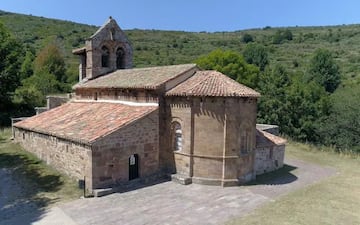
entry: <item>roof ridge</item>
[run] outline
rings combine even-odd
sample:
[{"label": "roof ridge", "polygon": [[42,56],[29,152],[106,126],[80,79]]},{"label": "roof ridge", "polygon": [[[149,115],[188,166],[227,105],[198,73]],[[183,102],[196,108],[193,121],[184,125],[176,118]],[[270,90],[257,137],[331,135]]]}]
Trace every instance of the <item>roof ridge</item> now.
[{"label": "roof ridge", "polygon": [[175,87],[166,93],[166,95],[193,96],[223,96],[252,97],[258,97],[261,95],[259,93],[251,88],[244,85],[234,80],[222,73],[218,71],[212,70],[205,70],[201,71],[198,71],[191,77]]}]

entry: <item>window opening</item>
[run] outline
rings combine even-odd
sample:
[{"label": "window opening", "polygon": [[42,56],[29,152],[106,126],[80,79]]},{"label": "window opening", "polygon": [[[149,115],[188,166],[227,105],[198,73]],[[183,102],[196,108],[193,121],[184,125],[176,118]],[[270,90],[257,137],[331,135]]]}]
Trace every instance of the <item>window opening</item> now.
[{"label": "window opening", "polygon": [[110,56],[109,49],[107,47],[103,46],[102,49],[102,56],[101,61],[102,59],[101,63],[102,61],[102,67],[109,67],[109,54]]},{"label": "window opening", "polygon": [[123,69],[125,68],[124,57],[125,53],[124,55],[124,50],[122,48],[118,48],[116,52],[116,65],[117,69]]}]

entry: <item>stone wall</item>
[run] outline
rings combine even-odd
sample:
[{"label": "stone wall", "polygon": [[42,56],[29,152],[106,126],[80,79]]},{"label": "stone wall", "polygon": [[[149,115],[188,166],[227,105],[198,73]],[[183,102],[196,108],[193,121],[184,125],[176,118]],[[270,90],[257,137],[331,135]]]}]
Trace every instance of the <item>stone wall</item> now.
[{"label": "stone wall", "polygon": [[[231,179],[237,178],[239,183],[245,183],[255,178],[254,163],[256,140],[256,127],[257,102],[256,98],[227,98],[226,103],[226,141],[225,154],[227,157],[227,161],[229,165],[226,169],[224,177],[231,183]],[[235,156],[238,156],[238,160],[234,161]]]},{"label": "stone wall", "polygon": [[285,145],[273,145],[275,146],[261,147],[257,148],[256,150],[255,163],[255,167],[256,175],[258,175],[276,170],[282,167],[283,167],[284,156],[285,152]]},{"label": "stone wall", "polygon": [[94,188],[103,188],[111,186],[115,184],[120,184],[129,181],[129,157],[133,154],[137,154],[139,158],[139,177],[142,178],[153,175],[159,172],[159,130],[158,111],[156,111],[112,133],[96,141],[92,146],[93,155],[92,159],[93,167],[93,180]]},{"label": "stone wall", "polygon": [[59,106],[69,101],[71,96],[70,97],[70,93],[69,96],[48,96],[46,97],[47,101],[47,109],[49,110]]},{"label": "stone wall", "polygon": [[14,131],[14,140],[19,143],[26,150],[34,154],[39,158],[56,169],[70,176],[79,180],[83,180],[86,176],[86,186],[88,189],[92,189],[91,160],[92,157],[90,147],[82,144],[72,142],[52,136],[25,130],[19,128],[13,127]]},{"label": "stone wall", "polygon": [[[129,41],[124,33],[113,19],[110,19],[107,23],[96,32],[92,37],[87,40],[85,44],[86,48],[86,77],[90,79],[94,78],[100,75],[109,73],[117,69],[117,56],[116,54],[119,49],[123,50],[122,69],[128,68],[132,68],[132,59],[133,53],[132,48]],[[109,62],[107,67],[102,67],[102,48],[105,47],[109,50]]]},{"label": "stone wall", "polygon": [[[176,152],[172,147],[176,169],[176,173],[184,178],[191,178],[193,182],[221,185],[225,186],[243,183],[255,178],[254,164],[256,133],[255,134],[256,114],[256,99],[246,98],[226,98],[218,97],[196,98],[190,98],[172,97],[167,99],[171,112],[171,123],[177,122],[181,124],[182,132],[182,149]],[[241,152],[241,135],[243,131],[247,132],[247,147],[246,152]],[[173,138],[171,135],[167,138]]]}]

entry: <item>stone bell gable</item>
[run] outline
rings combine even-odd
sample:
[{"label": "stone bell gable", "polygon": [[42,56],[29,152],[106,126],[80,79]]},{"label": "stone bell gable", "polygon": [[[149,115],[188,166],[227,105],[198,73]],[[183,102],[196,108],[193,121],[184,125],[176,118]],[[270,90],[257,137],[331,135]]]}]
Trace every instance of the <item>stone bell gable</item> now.
[{"label": "stone bell gable", "polygon": [[73,50],[73,54],[79,55],[80,59],[79,74],[79,82],[86,80],[93,79],[99,76],[121,69],[125,69],[132,68],[132,59],[133,53],[131,45],[126,36],[117,23],[111,16],[108,21],[95,33],[91,37],[86,40],[85,47]]}]

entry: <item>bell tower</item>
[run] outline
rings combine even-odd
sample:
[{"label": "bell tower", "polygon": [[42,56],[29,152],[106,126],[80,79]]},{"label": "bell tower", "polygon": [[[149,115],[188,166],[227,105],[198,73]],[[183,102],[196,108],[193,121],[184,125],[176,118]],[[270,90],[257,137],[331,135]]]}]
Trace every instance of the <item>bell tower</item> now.
[{"label": "bell tower", "polygon": [[133,53],[131,45],[125,34],[120,28],[115,20],[111,16],[108,21],[101,27],[89,38],[85,41],[85,47],[73,50],[73,54],[80,56],[79,77],[79,82],[83,82],[87,80],[93,79],[99,76],[104,75],[119,69],[125,69],[132,68],[132,59]]}]

